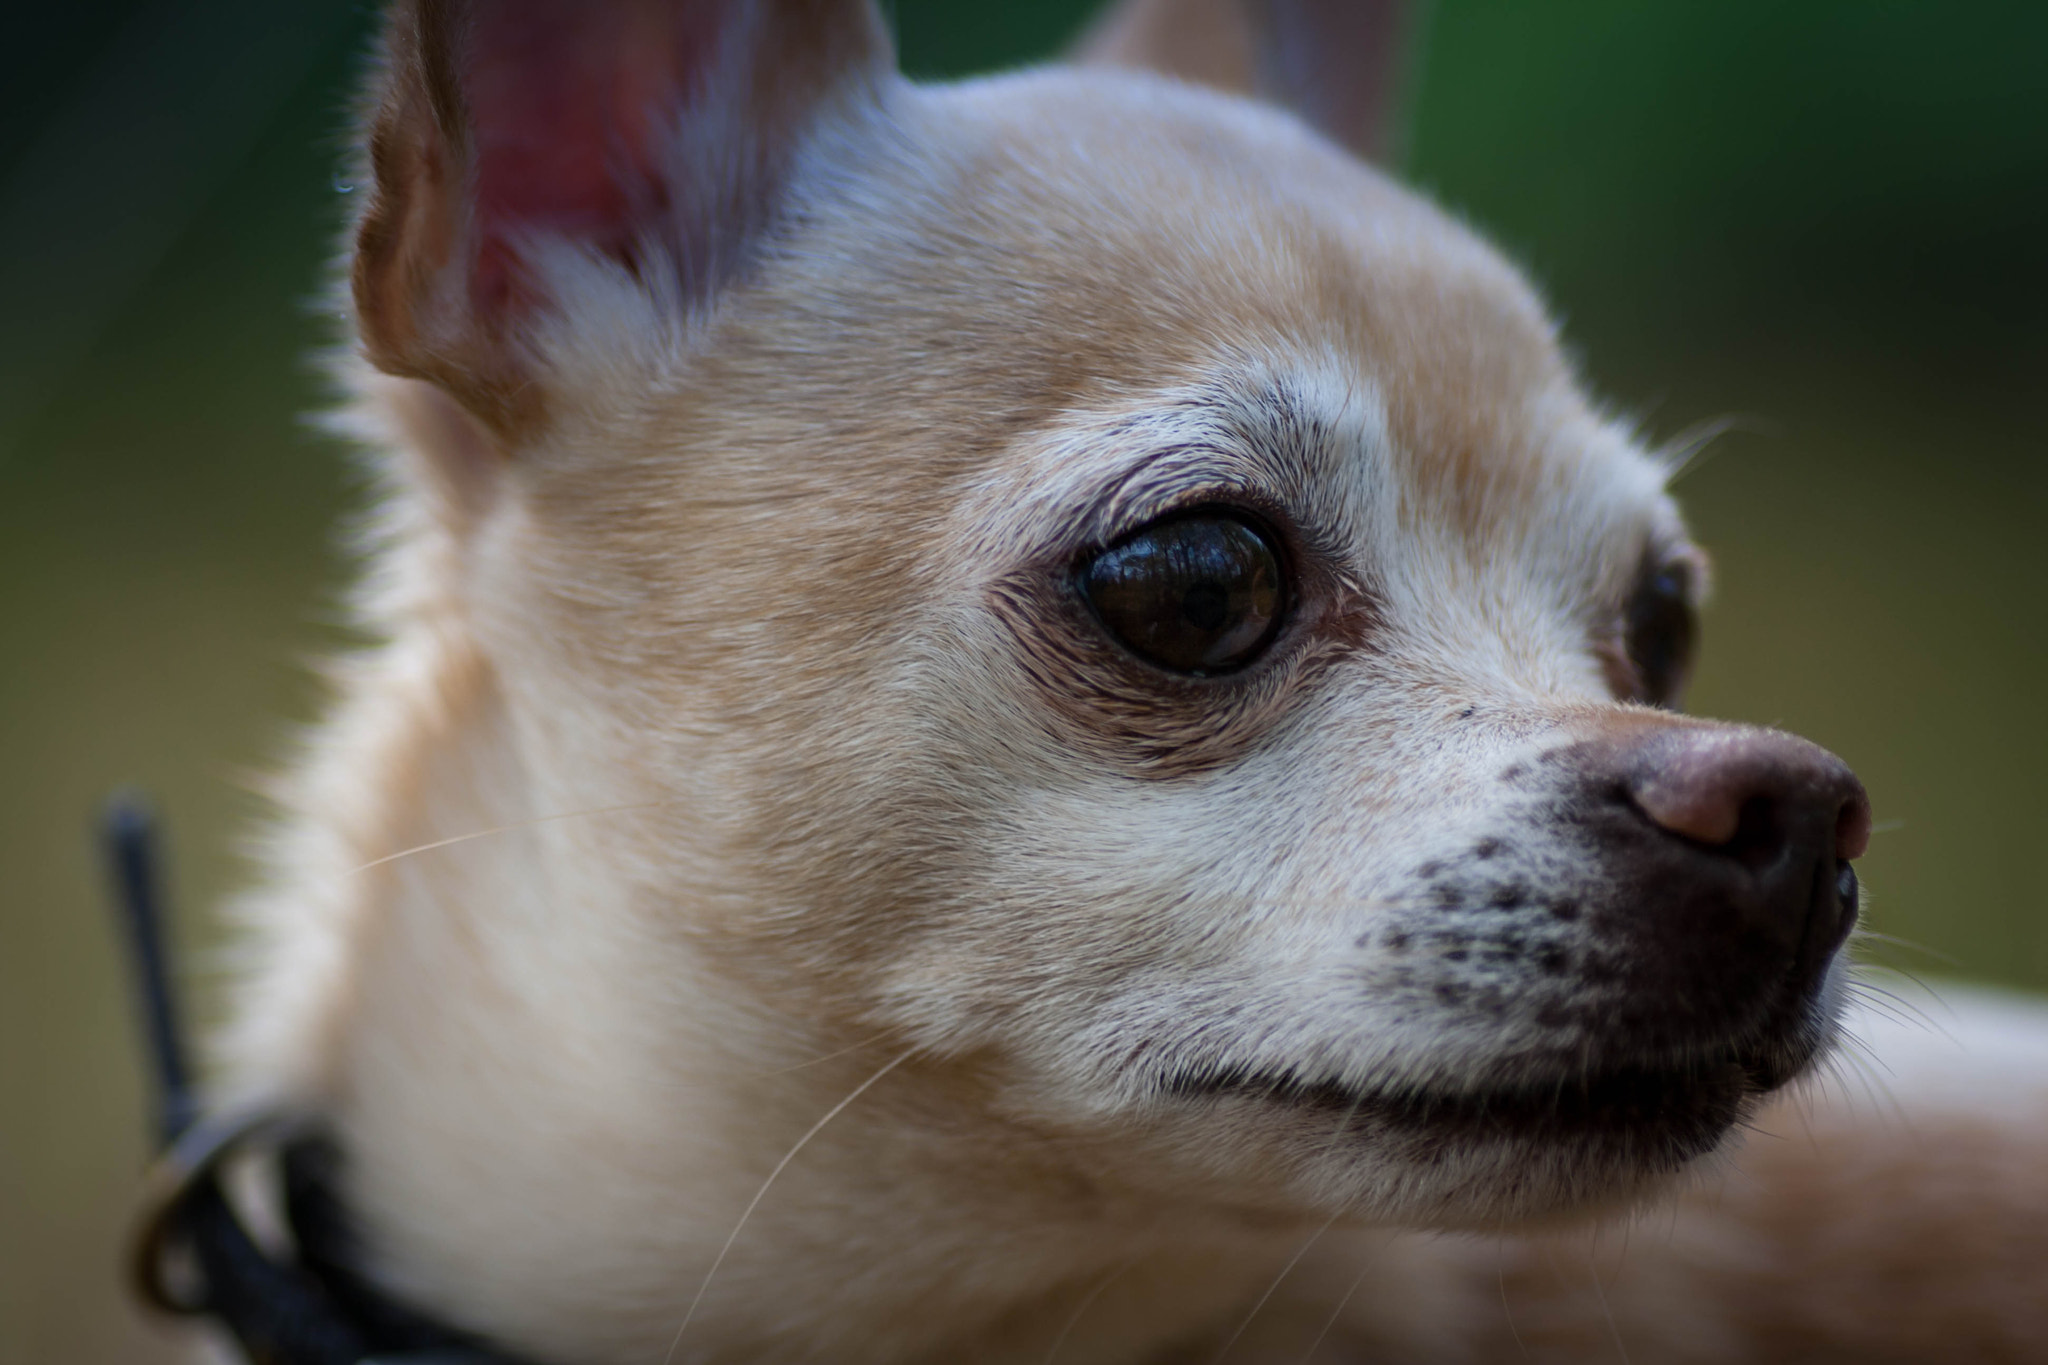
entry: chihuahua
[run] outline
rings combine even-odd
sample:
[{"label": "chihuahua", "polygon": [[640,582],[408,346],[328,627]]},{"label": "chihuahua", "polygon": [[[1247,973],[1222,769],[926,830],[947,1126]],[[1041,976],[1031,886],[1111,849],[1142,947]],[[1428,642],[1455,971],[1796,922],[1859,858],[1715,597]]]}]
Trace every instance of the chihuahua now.
[{"label": "chihuahua", "polygon": [[338,699],[283,788],[266,885],[243,906],[252,954],[222,1051],[226,1097],[301,1114],[331,1141],[353,1272],[379,1293],[527,1360],[564,1364],[993,1362],[2048,1359],[2048,1028],[2029,1007],[1964,995],[1945,1034],[1890,1023],[1846,973],[1870,804],[1843,762],[1794,735],[1679,714],[1706,571],[1665,488],[1670,464],[1587,399],[1532,288],[1472,231],[1358,159],[1381,140],[1396,15],[1375,0],[1134,0],[1099,23],[1076,64],[957,84],[907,83],[873,0],[404,0],[391,16],[361,144],[367,201],[353,229],[346,422],[386,481],[360,607],[377,644],[338,667]]}]

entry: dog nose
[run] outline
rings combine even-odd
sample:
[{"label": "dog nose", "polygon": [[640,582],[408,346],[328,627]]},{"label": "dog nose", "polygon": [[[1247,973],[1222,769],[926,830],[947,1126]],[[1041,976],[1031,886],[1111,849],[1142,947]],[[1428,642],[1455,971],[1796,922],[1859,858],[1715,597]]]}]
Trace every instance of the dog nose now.
[{"label": "dog nose", "polygon": [[[1536,806],[1586,852],[1586,870],[1574,893],[1542,906],[1584,944],[1584,957],[1567,956],[1553,1015],[1647,1053],[1725,1044],[1731,1038],[1765,1039],[1742,1063],[1762,1089],[1775,1085],[1811,1055],[1822,1019],[1835,1008],[1832,965],[1858,919],[1860,889],[1850,860],[1865,851],[1870,831],[1869,801],[1860,782],[1840,759],[1811,743],[1779,731],[1618,709],[1597,712],[1567,743],[1544,754],[1558,800]],[[1542,790],[1519,767],[1508,771],[1523,789]]]},{"label": "dog nose", "polygon": [[1870,833],[1870,805],[1861,783],[1840,758],[1799,737],[1767,730],[1674,728],[1653,733],[1639,749],[1629,775],[1629,795],[1651,820],[1666,831],[1764,868],[1777,860],[1790,844],[1807,844],[1845,863],[1863,855]]},{"label": "dog nose", "polygon": [[1753,876],[1756,895],[1747,898],[1757,926],[1795,950],[1802,969],[1815,969],[1845,940],[1857,916],[1857,883],[1849,862],[1866,851],[1870,830],[1870,806],[1862,784],[1842,760],[1811,742],[1780,732],[1752,728],[1680,725],[1651,730],[1617,753],[1628,798],[1655,826],[1715,860],[1730,859]]}]

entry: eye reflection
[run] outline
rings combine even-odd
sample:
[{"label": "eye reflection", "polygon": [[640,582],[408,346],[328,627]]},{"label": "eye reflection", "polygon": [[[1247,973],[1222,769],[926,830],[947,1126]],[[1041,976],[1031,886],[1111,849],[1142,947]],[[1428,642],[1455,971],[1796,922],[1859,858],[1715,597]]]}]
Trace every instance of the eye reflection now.
[{"label": "eye reflection", "polygon": [[1266,535],[1242,518],[1224,513],[1200,513],[1164,520],[1136,532],[1088,560],[1078,575],[1079,587],[1109,634],[1132,653],[1161,667],[1198,676],[1226,672],[1245,666],[1261,653],[1276,632],[1285,604],[1284,577],[1278,553]]}]

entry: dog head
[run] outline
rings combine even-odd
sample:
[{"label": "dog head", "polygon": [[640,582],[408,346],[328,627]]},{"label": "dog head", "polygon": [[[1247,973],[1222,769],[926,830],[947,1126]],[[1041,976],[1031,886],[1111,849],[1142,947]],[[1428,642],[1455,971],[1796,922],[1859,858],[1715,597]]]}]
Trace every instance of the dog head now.
[{"label": "dog head", "polygon": [[[542,836],[548,871],[515,887],[493,872],[437,899],[493,941],[575,942],[528,972],[527,1029],[584,1038],[599,1069],[728,1048],[789,1093],[819,1074],[758,1066],[784,1040],[800,1060],[828,1040],[910,1058],[889,1085],[924,1097],[923,1122],[1026,1139],[1079,1175],[1164,1200],[1439,1226],[1500,1223],[1629,1196],[1715,1146],[1756,1096],[1796,1075],[1827,1045],[1868,805],[1841,762],[1793,736],[1678,715],[1704,570],[1664,489],[1666,467],[1584,397],[1532,290],[1475,235],[1286,113],[1146,75],[1054,70],[929,89],[901,81],[874,11],[859,3],[507,3],[407,8],[394,25],[353,280],[371,390],[402,425],[402,556],[422,581],[403,610],[490,700],[442,702],[417,789],[514,819],[625,812]],[[465,962],[411,1036],[464,1030]]]}]

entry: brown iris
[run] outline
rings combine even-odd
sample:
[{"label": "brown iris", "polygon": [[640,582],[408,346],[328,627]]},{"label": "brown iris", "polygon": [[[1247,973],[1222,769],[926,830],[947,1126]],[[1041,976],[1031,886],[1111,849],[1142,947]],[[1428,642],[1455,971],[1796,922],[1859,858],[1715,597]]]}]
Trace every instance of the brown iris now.
[{"label": "brown iris", "polygon": [[1265,534],[1244,519],[1228,513],[1199,512],[1152,523],[1101,551],[1080,568],[1079,588],[1110,635],[1131,652],[1163,668],[1198,676],[1232,671],[1252,661],[1276,634],[1284,606],[1284,577],[1278,552]]}]

